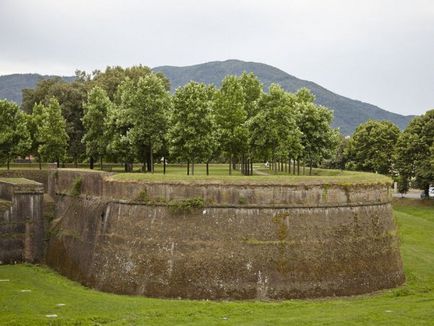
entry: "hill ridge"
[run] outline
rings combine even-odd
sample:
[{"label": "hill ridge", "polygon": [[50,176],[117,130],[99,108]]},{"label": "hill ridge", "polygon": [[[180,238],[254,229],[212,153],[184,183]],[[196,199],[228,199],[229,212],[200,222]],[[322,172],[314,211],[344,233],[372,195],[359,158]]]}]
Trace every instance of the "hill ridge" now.
[{"label": "hill ridge", "polygon": [[[234,59],[228,59],[223,61],[214,61],[186,66],[177,66],[165,65],[151,68],[155,71],[164,73],[169,78],[172,91],[192,80],[218,86],[226,74],[239,75],[244,71],[255,73],[267,89],[271,83],[278,83],[287,91],[294,92],[303,87],[310,88],[315,95],[317,103],[326,106],[334,111],[333,127],[339,127],[343,135],[350,135],[358,125],[370,119],[383,120],[390,120],[403,130],[413,116],[406,116],[387,111],[369,103],[339,95],[312,81],[301,79],[273,66],[264,63]],[[5,98],[21,104],[21,89],[26,88],[33,88],[40,79],[59,77],[71,82],[75,77],[69,76],[42,75],[35,73],[12,74],[0,76],[0,99]]]}]

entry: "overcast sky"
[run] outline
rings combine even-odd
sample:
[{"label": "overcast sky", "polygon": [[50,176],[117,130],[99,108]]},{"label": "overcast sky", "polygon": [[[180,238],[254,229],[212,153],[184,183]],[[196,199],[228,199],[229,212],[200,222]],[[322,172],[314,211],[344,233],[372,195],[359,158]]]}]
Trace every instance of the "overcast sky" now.
[{"label": "overcast sky", "polygon": [[34,72],[48,74],[74,75],[75,68],[90,71],[110,65],[130,66],[140,63],[152,67],[163,65],[183,66],[217,60],[236,59],[270,64],[300,78],[311,80],[339,94],[371,103],[393,112],[404,114],[420,114],[434,107],[434,0],[391,1],[383,0],[286,0],[241,1],[237,0],[160,0],[148,1],[120,0],[116,1],[76,0],[0,0],[0,75],[15,73]]}]

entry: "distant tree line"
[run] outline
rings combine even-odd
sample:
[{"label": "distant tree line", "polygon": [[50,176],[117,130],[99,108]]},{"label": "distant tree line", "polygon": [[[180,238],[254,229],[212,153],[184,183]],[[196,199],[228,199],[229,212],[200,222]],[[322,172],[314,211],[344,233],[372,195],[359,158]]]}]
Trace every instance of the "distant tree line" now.
[{"label": "distant tree line", "polygon": [[371,120],[359,126],[351,137],[341,137],[334,156],[332,160],[328,162],[328,167],[342,169],[375,172],[392,176],[398,183],[399,191],[403,193],[408,192],[410,181],[415,188],[423,189],[427,197],[430,184],[434,184],[434,110],[429,110],[424,114],[414,118],[402,133],[396,125],[388,121],[381,121]]},{"label": "distant tree line", "polygon": [[300,173],[300,165],[309,164],[310,170],[326,159],[330,159],[339,140],[339,132],[331,127],[332,111],[315,103],[315,98],[309,90],[303,88],[296,93],[288,93],[280,85],[272,84],[267,92],[263,92],[263,86],[253,73],[244,73],[240,76],[226,76],[219,87],[191,82],[177,89],[173,95],[169,91],[170,87],[168,79],[162,73],[155,73],[146,66],[136,66],[128,68],[107,67],[105,71],[94,71],[91,75],[81,71],[76,71],[76,80],[70,84],[59,79],[41,80],[34,89],[24,89],[21,109],[15,104],[4,100],[0,102],[0,158],[8,164],[18,156],[25,157],[31,155],[41,162],[71,162],[75,163],[88,162],[91,169],[97,161],[123,162],[126,171],[131,171],[133,162],[142,162],[144,171],[153,172],[155,158],[187,163],[187,174],[194,174],[195,163],[207,163],[214,162],[227,162],[229,175],[236,168],[246,175],[252,174],[252,161],[269,162],[273,170]]}]

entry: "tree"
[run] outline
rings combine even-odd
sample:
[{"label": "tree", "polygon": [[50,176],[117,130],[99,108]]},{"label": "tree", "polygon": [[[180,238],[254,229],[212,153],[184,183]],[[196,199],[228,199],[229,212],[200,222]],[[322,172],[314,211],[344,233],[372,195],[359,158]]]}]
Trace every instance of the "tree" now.
[{"label": "tree", "polygon": [[153,154],[161,147],[164,142],[164,138],[167,131],[168,115],[171,104],[171,100],[164,83],[158,75],[152,73],[144,77],[140,77],[136,86],[133,80],[127,79],[121,86],[121,112],[125,113],[126,124],[130,125],[127,136],[129,140],[134,146],[138,157],[142,157],[147,167],[147,172],[153,172]]},{"label": "tree", "polygon": [[247,119],[247,113],[245,109],[245,95],[240,80],[235,76],[226,76],[222,82],[221,88],[216,93],[214,100],[214,108],[215,118],[219,133],[219,141],[223,150],[229,155],[229,174],[231,174],[234,161],[234,157],[237,153],[241,154],[247,152],[248,132],[247,127],[245,123]]},{"label": "tree", "polygon": [[127,78],[131,80],[136,84],[140,78],[153,74],[160,78],[163,83],[166,90],[170,90],[170,84],[168,79],[162,73],[158,73],[154,74],[150,68],[146,66],[139,65],[126,68],[125,69],[119,66],[112,66],[114,67],[107,66],[104,72],[97,70],[94,71],[92,80],[90,81],[91,87],[98,86],[105,90],[110,100],[118,104],[120,103],[120,100],[118,90],[119,87]]},{"label": "tree", "polygon": [[310,166],[309,173],[311,176],[312,172],[312,166],[318,163],[323,159],[331,156],[332,150],[336,147],[338,140],[338,131],[331,128],[331,124],[333,117],[333,113],[327,108],[314,103],[314,97],[312,93],[306,89],[302,89],[296,93],[296,104],[298,112],[297,117],[297,124],[302,133],[301,141],[303,148],[303,158],[308,161]]},{"label": "tree", "polygon": [[350,159],[354,163],[357,170],[376,172],[382,174],[391,175],[393,171],[393,154],[394,148],[399,136],[400,132],[399,128],[391,122],[385,121],[370,120],[357,127],[350,141],[351,145],[349,155]]},{"label": "tree", "polygon": [[25,113],[31,114],[34,106],[36,103],[48,104],[48,100],[53,96],[53,89],[55,85],[63,83],[63,81],[59,76],[54,78],[39,80],[34,89],[22,89],[22,101],[21,108]]},{"label": "tree", "polygon": [[86,147],[86,153],[90,159],[90,168],[93,169],[93,164],[95,157],[100,159],[101,170],[102,168],[102,161],[105,154],[108,141],[105,134],[105,122],[109,111],[112,104],[106,93],[102,88],[96,86],[89,92],[88,99],[84,106],[84,115],[82,120],[85,129],[85,133],[82,140]]},{"label": "tree", "polygon": [[259,107],[259,101],[261,97],[262,93],[263,86],[253,72],[247,73],[243,72],[239,78],[241,86],[242,86],[244,94],[244,106],[247,113],[248,118],[254,117],[258,113]]},{"label": "tree", "polygon": [[249,121],[250,133],[250,145],[255,154],[271,160],[276,171],[275,163],[277,158],[282,163],[294,152],[301,150],[301,142],[300,144],[301,133],[296,124],[295,115],[292,105],[292,100],[289,94],[284,91],[278,84],[272,84],[269,89],[269,93],[262,96],[259,102],[260,112]]},{"label": "tree", "polygon": [[431,149],[434,145],[434,110],[430,110],[423,115],[414,118],[400,136],[397,142],[395,150],[395,167],[401,177],[409,179],[414,178],[416,187],[423,189],[428,197],[429,185],[434,182],[434,170],[432,164],[434,157],[434,153]]},{"label": "tree", "polygon": [[107,118],[105,122],[105,127],[104,136],[108,142],[106,150],[106,154],[114,161],[120,161],[124,163],[125,168],[125,172],[130,172],[132,169],[132,163],[135,157],[134,148],[129,132],[132,127],[131,121],[127,117],[123,108],[118,105],[113,105],[108,109]]},{"label": "tree", "polygon": [[[339,169],[343,170],[347,168],[348,157],[350,138],[349,136],[344,136],[341,134],[339,134],[337,139],[337,143],[336,150],[335,150],[331,159],[327,164],[327,167],[333,169]],[[347,169],[351,170],[350,168]]]},{"label": "tree", "polygon": [[23,89],[23,102],[21,107],[25,112],[32,113],[34,105],[40,103],[46,106],[53,97],[57,99],[62,109],[62,114],[66,121],[66,130],[68,134],[68,145],[67,147],[69,160],[77,164],[84,156],[85,150],[82,140],[84,133],[84,128],[82,124],[83,110],[83,103],[86,102],[88,89],[90,84],[88,79],[78,72],[74,82],[67,82],[58,77],[51,79],[39,81],[34,89]]},{"label": "tree", "polygon": [[39,136],[40,126],[42,125],[44,118],[44,113],[45,107],[42,103],[38,103],[33,106],[32,110],[32,114],[27,116],[28,121],[27,123],[28,127],[31,137],[31,142],[30,153],[34,156],[38,158],[39,168],[42,169],[42,159],[38,150],[41,143],[41,137]]},{"label": "tree", "polygon": [[41,123],[38,127],[37,133],[39,138],[38,142],[39,142],[38,152],[41,158],[45,161],[56,161],[58,167],[61,159],[63,159],[66,153],[66,149],[68,144],[68,135],[66,132],[66,122],[62,115],[60,105],[56,99],[52,98],[49,102],[48,106],[44,106],[40,119]]},{"label": "tree", "polygon": [[8,171],[9,167],[10,161],[18,156],[23,156],[28,153],[31,146],[31,140],[29,132],[27,128],[27,120],[24,113],[19,108],[16,104],[5,100],[0,100],[0,159],[6,160]]},{"label": "tree", "polygon": [[214,125],[211,106],[212,102],[208,88],[205,84],[200,84],[196,82],[191,82],[177,89],[173,98],[173,107],[171,113],[171,128],[169,133],[171,153],[175,156],[188,161],[187,175],[189,172],[189,163],[191,162],[192,173],[194,176],[194,162],[202,160],[208,161],[208,159],[214,151],[215,141],[213,134]]}]

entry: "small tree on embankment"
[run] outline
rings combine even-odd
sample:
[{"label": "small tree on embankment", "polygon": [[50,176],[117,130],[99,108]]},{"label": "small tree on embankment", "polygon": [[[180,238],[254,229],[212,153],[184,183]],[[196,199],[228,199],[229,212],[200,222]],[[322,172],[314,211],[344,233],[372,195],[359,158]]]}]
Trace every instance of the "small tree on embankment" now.
[{"label": "small tree on embankment", "polygon": [[173,98],[173,106],[171,113],[169,136],[170,149],[172,157],[176,157],[187,161],[187,175],[190,174],[190,162],[191,164],[191,174],[194,175],[194,163],[203,160],[208,161],[215,147],[215,139],[213,134],[214,124],[212,113],[212,89],[204,84],[200,84],[195,82],[191,82],[177,89]]},{"label": "small tree on embankment", "polygon": [[37,134],[39,146],[38,147],[38,153],[43,161],[56,161],[57,167],[60,167],[60,160],[64,158],[66,151],[69,137],[66,131],[66,122],[62,115],[60,106],[58,102],[55,98],[50,98],[48,106],[41,106],[42,111],[34,112],[35,115],[40,115],[39,117],[35,117],[35,120],[39,121],[37,128]]},{"label": "small tree on embankment", "polygon": [[102,171],[103,156],[105,155],[108,142],[105,134],[105,130],[107,115],[111,108],[112,104],[105,91],[96,85],[89,93],[87,101],[84,106],[84,115],[82,119],[85,132],[82,141],[85,145],[86,149],[86,153],[90,161],[90,169],[93,169],[94,159],[99,157],[100,161],[100,167]]},{"label": "small tree on embankment", "polygon": [[31,140],[29,132],[27,128],[25,112],[24,114],[16,104],[5,100],[0,100],[0,160],[6,161],[8,171],[9,169],[11,160],[15,159],[15,157],[20,155],[24,156],[31,147]]},{"label": "small tree on embankment", "polygon": [[125,136],[130,144],[134,147],[137,157],[142,157],[144,166],[148,172],[153,172],[154,167],[153,160],[154,153],[163,145],[168,125],[168,118],[171,101],[169,94],[162,79],[155,74],[152,73],[138,79],[137,85],[134,81],[128,79],[120,85],[120,109],[123,114],[123,118],[128,129]]}]

